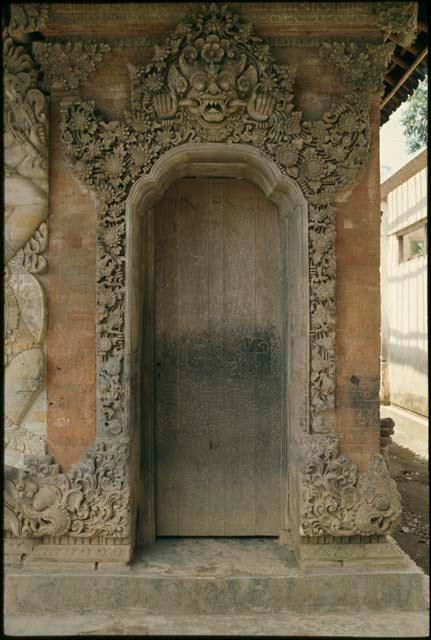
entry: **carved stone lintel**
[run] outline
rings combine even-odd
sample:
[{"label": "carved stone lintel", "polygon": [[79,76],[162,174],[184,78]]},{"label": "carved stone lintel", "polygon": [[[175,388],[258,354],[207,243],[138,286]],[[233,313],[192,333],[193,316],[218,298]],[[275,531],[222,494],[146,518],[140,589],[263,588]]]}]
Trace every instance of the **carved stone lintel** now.
[{"label": "carved stone lintel", "polygon": [[33,51],[38,64],[42,67],[44,75],[44,84],[47,89],[63,89],[67,91],[75,90],[81,85],[86,82],[88,78],[95,70],[98,63],[102,61],[105,54],[110,51],[109,45],[102,43],[77,42],[53,43],[49,42],[45,43],[38,42],[33,44]]},{"label": "carved stone lintel", "polygon": [[343,456],[338,456],[338,442],[336,437],[306,437],[303,442],[305,457],[302,473],[301,504],[301,518],[300,533],[305,536],[321,536],[328,535],[345,536],[362,535],[366,536],[388,534],[401,515],[401,502],[395,481],[391,479],[385,457],[381,455],[374,455],[365,473],[358,473],[356,466]]},{"label": "carved stone lintel", "polygon": [[60,473],[58,465],[54,464],[51,456],[25,458],[25,470],[18,470],[12,467],[6,467],[5,480],[5,513],[4,517],[5,529],[17,537],[38,538],[44,536],[68,536],[84,538],[99,536],[110,538],[127,538],[130,533],[130,499],[128,483],[128,443],[122,441],[98,442],[84,453],[79,464],[75,465],[69,473]]}]

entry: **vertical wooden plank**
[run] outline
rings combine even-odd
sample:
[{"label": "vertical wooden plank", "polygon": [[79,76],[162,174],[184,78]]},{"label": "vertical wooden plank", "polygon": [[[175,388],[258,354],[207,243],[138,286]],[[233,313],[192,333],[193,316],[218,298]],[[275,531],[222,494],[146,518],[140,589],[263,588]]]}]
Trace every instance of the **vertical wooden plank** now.
[{"label": "vertical wooden plank", "polygon": [[154,274],[154,250],[155,246],[154,229],[154,209],[147,213],[144,223],[146,227],[143,235],[145,239],[144,258],[146,265],[142,285],[144,294],[143,299],[142,325],[140,329],[142,344],[142,361],[143,375],[141,379],[144,402],[141,412],[143,423],[143,432],[141,442],[142,480],[144,484],[146,499],[139,512],[139,539],[146,545],[154,542],[156,534],[156,500],[155,431],[155,404],[154,371],[154,337],[155,333],[154,322],[154,293],[155,289]]},{"label": "vertical wooden plank", "polygon": [[173,185],[159,204],[155,222],[156,249],[155,254],[155,276],[156,282],[155,297],[156,330],[155,353],[156,399],[156,451],[157,461],[156,486],[157,504],[156,515],[158,535],[178,535],[177,459],[177,404],[177,304],[178,300],[177,249],[177,186]]},{"label": "vertical wooden plank", "polygon": [[226,359],[232,363],[226,382],[225,404],[226,454],[226,482],[229,488],[226,498],[226,535],[249,535],[255,533],[255,427],[253,358],[255,327],[255,218],[256,214],[255,189],[241,181],[231,180],[225,182],[223,215],[224,225],[224,342]]},{"label": "vertical wooden plank", "polygon": [[281,299],[280,231],[277,208],[256,187],[256,337],[259,343],[256,365],[255,394],[256,430],[256,533],[260,535],[278,535],[280,530],[280,468],[281,446],[281,388],[280,381],[281,369],[280,365],[281,349],[280,341]]},{"label": "vertical wooden plank", "polygon": [[159,208],[156,227],[156,363],[160,363],[156,381],[157,443],[157,535],[278,535],[280,527],[280,317],[280,238],[277,209],[252,185],[240,180],[218,179],[196,180],[182,180],[169,190]]},{"label": "vertical wooden plank", "polygon": [[209,407],[208,437],[209,455],[209,474],[208,497],[209,507],[208,526],[210,535],[225,535],[225,464],[227,445],[225,437],[225,380],[223,338],[224,333],[223,316],[224,279],[223,274],[224,249],[223,244],[223,191],[224,181],[215,179],[208,179],[208,326],[208,346],[206,386],[210,398]]},{"label": "vertical wooden plank", "polygon": [[179,515],[179,528],[182,535],[204,535],[208,533],[208,515],[209,451],[208,422],[210,409],[208,395],[205,391],[205,373],[208,348],[208,188],[207,181],[183,180],[178,183],[180,194],[180,203],[178,223],[178,323],[179,373],[177,386],[178,400],[178,459],[180,463],[177,476]]}]

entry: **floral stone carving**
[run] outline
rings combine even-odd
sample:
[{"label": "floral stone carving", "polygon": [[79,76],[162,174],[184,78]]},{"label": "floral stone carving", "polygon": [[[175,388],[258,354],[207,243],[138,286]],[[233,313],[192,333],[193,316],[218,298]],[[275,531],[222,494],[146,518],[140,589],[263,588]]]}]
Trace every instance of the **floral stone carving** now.
[{"label": "floral stone carving", "polygon": [[300,534],[306,536],[322,536],[327,534],[341,536],[387,534],[401,515],[401,506],[400,497],[395,481],[390,478],[386,457],[379,454],[373,457],[367,471],[359,474],[356,465],[352,464],[343,456],[338,456],[338,442],[334,436],[310,437],[304,440],[305,462],[302,474]]},{"label": "floral stone carving", "polygon": [[45,26],[47,21],[49,8],[48,3],[11,3],[10,6],[11,15],[8,28],[11,35],[18,36],[31,32],[38,32]]},{"label": "floral stone carving", "polygon": [[[306,121],[293,104],[295,68],[275,63],[266,44],[254,34],[251,27],[219,5],[213,5],[186,24],[180,24],[163,45],[156,47],[153,60],[144,66],[130,69],[132,86],[131,106],[121,121],[105,122],[92,101],[65,99],[62,106],[62,141],[77,176],[87,185],[96,189],[100,203],[97,236],[97,432],[99,437],[126,437],[125,424],[124,390],[121,377],[124,363],[125,237],[125,204],[130,189],[139,177],[149,172],[159,157],[173,147],[189,142],[244,143],[254,145],[273,159],[283,173],[295,178],[309,202],[311,344],[310,431],[321,434],[333,434],[335,382],[335,192],[354,181],[367,161],[369,145],[368,91],[375,90],[376,77],[362,85],[360,91],[350,91],[317,121]],[[367,523],[367,514],[384,503],[367,494],[366,487],[392,487],[390,480],[378,461],[373,461],[367,474],[358,475],[353,467],[329,452],[305,466],[302,527],[303,535],[320,535],[319,531],[330,531],[335,535],[361,531],[375,534],[377,520]],[[334,498],[331,491],[332,464],[337,464],[351,491]],[[334,48],[333,63],[351,70],[354,58],[352,48],[340,52]],[[362,49],[367,60],[386,61],[387,49]],[[345,85],[356,90],[359,76],[355,74],[354,81]],[[381,531],[385,529],[390,519],[385,510]],[[364,514],[359,510],[361,501],[366,505]],[[389,505],[396,504],[391,493]],[[332,509],[341,513],[332,515]]]},{"label": "floral stone carving", "polygon": [[44,346],[47,315],[45,293],[37,275],[46,271],[47,265],[44,253],[47,249],[48,233],[46,221],[48,210],[48,127],[46,98],[38,88],[38,75],[32,59],[23,46],[17,46],[6,30],[3,42],[4,100],[5,226],[5,435],[6,458],[12,457],[15,463],[22,464],[23,455],[34,454],[45,454],[47,438],[22,426],[22,422],[36,399],[40,396],[45,376],[45,361]]},{"label": "floral stone carving", "polygon": [[7,466],[5,476],[5,501],[4,524],[6,531],[11,531],[14,536],[36,538],[43,536],[54,536],[89,537],[100,536],[112,538],[127,538],[130,533],[130,500],[127,475],[127,468],[129,448],[128,443],[120,441],[108,442],[99,441],[84,453],[79,464],[75,465],[68,474],[60,473],[51,456],[39,457],[26,457],[24,471]]},{"label": "floral stone carving", "polygon": [[413,42],[415,35],[417,22],[418,2],[375,2],[375,11],[377,15],[377,23],[383,31],[386,38],[392,34],[396,34],[397,40],[401,46],[408,46]]},{"label": "floral stone carving", "polygon": [[76,89],[82,84],[86,82],[91,73],[95,71],[97,63],[101,62],[105,54],[111,50],[107,44],[99,43],[87,43],[79,42],[53,43],[49,42],[45,43],[35,42],[33,46],[33,51],[36,61],[43,67],[44,77],[44,83],[48,89],[59,88],[69,91]]}]

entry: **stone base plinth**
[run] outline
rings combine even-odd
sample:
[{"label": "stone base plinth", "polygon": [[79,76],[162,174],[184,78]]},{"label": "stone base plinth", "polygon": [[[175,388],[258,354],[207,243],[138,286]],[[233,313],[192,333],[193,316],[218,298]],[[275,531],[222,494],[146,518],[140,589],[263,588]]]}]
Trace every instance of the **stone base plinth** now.
[{"label": "stone base plinth", "polygon": [[368,568],[377,567],[382,569],[387,568],[408,568],[413,561],[406,555],[392,538],[388,536],[381,539],[377,542],[364,542],[354,543],[339,541],[334,543],[318,544],[311,542],[298,545],[296,555],[302,569],[326,567],[351,568],[357,567],[363,570]]},{"label": "stone base plinth", "polygon": [[122,544],[120,540],[113,540],[105,544],[94,544],[92,540],[87,539],[76,541],[70,538],[60,538],[57,542],[44,538],[34,539],[13,538],[9,537],[4,539],[4,550],[5,566],[12,568],[30,569],[35,568],[58,570],[60,568],[75,570],[79,568],[90,571],[95,569],[100,564],[114,564],[119,567],[126,567],[131,558],[132,550],[132,544]]},{"label": "stone base plinth", "polygon": [[421,610],[425,608],[425,574],[406,556],[404,566],[382,568],[365,563],[357,567],[342,566],[313,569],[300,569],[292,552],[285,546],[272,539],[190,539],[163,539],[143,550],[128,569],[114,570],[100,562],[95,570],[65,570],[63,564],[57,569],[6,568],[5,577],[5,609],[7,614],[36,613],[79,612],[133,608],[156,615],[243,614],[252,612],[329,611],[342,608],[356,610],[384,610],[388,609]]}]

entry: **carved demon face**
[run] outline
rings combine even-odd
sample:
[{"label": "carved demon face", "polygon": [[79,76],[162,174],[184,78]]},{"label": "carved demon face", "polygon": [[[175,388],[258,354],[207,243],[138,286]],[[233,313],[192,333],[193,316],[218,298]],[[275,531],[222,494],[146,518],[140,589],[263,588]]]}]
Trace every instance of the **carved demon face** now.
[{"label": "carved demon face", "polygon": [[257,83],[257,70],[251,65],[244,71],[246,64],[246,57],[242,56],[239,60],[230,59],[218,41],[217,36],[209,36],[202,48],[197,63],[197,50],[190,47],[184,51],[179,60],[180,71],[175,67],[170,79],[179,98],[179,104],[189,109],[191,113],[205,123],[211,125],[216,125],[224,121],[226,117],[246,105]]},{"label": "carved demon face", "polygon": [[178,64],[172,64],[168,73],[169,96],[157,96],[153,102],[160,118],[172,118],[179,106],[185,107],[206,126],[216,126],[223,122],[227,116],[246,106],[250,102],[258,81],[258,73],[253,64],[247,64],[246,55],[235,56],[229,47],[229,43],[215,35],[210,35],[205,40],[201,39],[185,48],[178,60]]}]

